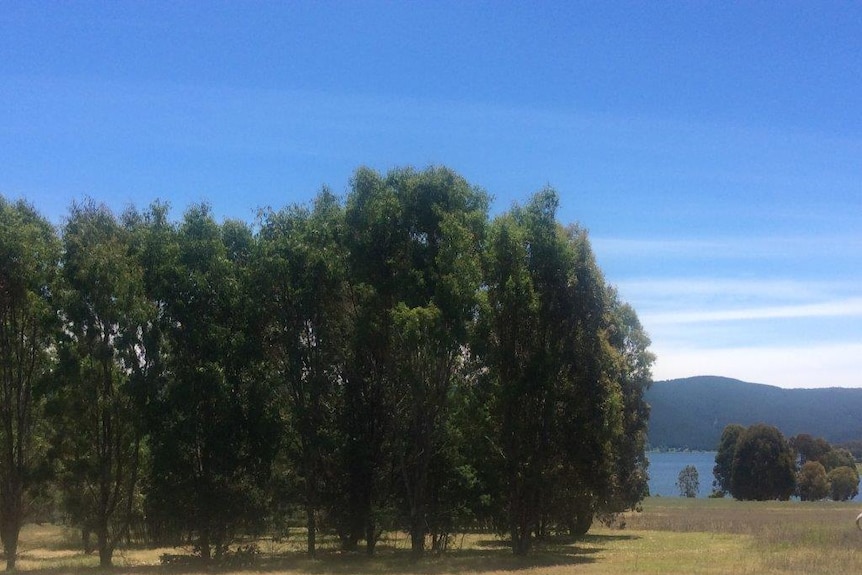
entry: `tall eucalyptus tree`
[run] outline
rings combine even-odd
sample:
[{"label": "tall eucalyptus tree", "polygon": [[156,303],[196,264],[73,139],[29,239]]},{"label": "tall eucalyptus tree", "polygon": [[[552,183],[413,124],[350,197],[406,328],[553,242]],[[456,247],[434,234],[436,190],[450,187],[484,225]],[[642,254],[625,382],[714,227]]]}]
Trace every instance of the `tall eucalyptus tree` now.
[{"label": "tall eucalyptus tree", "polygon": [[590,518],[595,506],[604,505],[613,498],[615,443],[623,434],[624,394],[619,376],[613,369],[615,356],[607,336],[611,306],[608,289],[594,261],[585,233],[577,228],[565,229],[556,222],[557,195],[547,189],[533,197],[529,203],[497,218],[491,227],[486,270],[486,300],[482,315],[482,340],[476,347],[489,371],[484,379],[489,406],[490,469],[502,475],[497,494],[502,521],[511,538],[514,554],[528,553],[534,536],[570,524],[584,501]]},{"label": "tall eucalyptus tree", "polygon": [[129,252],[128,234],[108,209],[89,202],[73,205],[63,230],[62,272],[64,281],[63,303],[64,339],[60,347],[62,381],[54,414],[62,452],[61,477],[73,517],[84,529],[96,532],[100,565],[110,567],[115,546],[127,532],[138,487],[142,432],[136,415],[129,375],[141,359],[141,332],[155,311],[144,296],[143,271]]},{"label": "tall eucalyptus tree", "polygon": [[441,468],[450,430],[450,403],[456,376],[463,363],[469,323],[474,319],[481,276],[480,248],[487,216],[488,196],[446,168],[433,168],[420,172],[410,169],[394,170],[383,176],[365,168],[356,172],[347,201],[345,241],[348,251],[352,331],[344,389],[348,491],[354,496],[348,503],[352,520],[349,537],[364,535],[370,553],[380,529],[379,519],[389,513],[405,515],[414,557],[422,554],[430,525],[429,504],[452,470]]},{"label": "tall eucalyptus tree", "polygon": [[55,298],[57,268],[60,252],[58,239],[54,228],[30,206],[22,201],[13,203],[0,196],[0,538],[3,544],[7,570],[15,570],[20,529],[27,514],[29,501],[38,476],[38,471],[45,461],[44,396],[40,384],[54,365],[53,347],[59,324]]},{"label": "tall eucalyptus tree", "polygon": [[393,327],[392,352],[393,356],[392,383],[397,397],[394,454],[399,473],[401,498],[408,521],[412,553],[415,559],[423,553],[429,527],[440,521],[432,515],[431,503],[440,499],[439,492],[456,471],[448,457],[453,440],[451,428],[454,390],[465,370],[468,331],[477,311],[477,299],[482,277],[480,254],[487,218],[488,200],[487,195],[447,169],[433,168],[424,171],[396,170],[387,175],[386,185],[395,191],[403,208],[404,242],[401,248],[408,270],[403,270],[396,303],[390,313]]},{"label": "tall eucalyptus tree", "polygon": [[409,268],[404,251],[405,233],[403,208],[396,192],[373,170],[362,168],[354,174],[346,204],[345,223],[345,246],[347,250],[348,296],[347,312],[351,327],[347,344],[340,425],[344,438],[341,454],[342,469],[341,480],[344,500],[338,503],[339,531],[344,548],[352,549],[364,537],[367,553],[372,554],[387,517],[392,515],[395,478],[391,455],[395,420],[394,412],[397,399],[392,385],[393,337],[392,311],[399,300],[399,285]]},{"label": "tall eucalyptus tree", "polygon": [[611,366],[613,376],[619,383],[622,394],[622,432],[616,435],[613,448],[613,490],[603,510],[611,512],[619,512],[637,507],[648,494],[648,462],[645,455],[648,428],[649,408],[644,396],[652,382],[651,368],[656,356],[649,351],[650,340],[639,320],[635,311],[630,305],[621,301],[615,290],[609,288],[609,299],[611,303],[607,333],[615,359]]},{"label": "tall eucalyptus tree", "polygon": [[166,348],[165,369],[155,401],[151,433],[152,466],[149,483],[148,510],[165,528],[192,536],[204,561],[223,556],[240,528],[255,527],[265,516],[271,463],[279,442],[272,396],[259,364],[262,322],[250,280],[255,239],[247,225],[237,222],[216,223],[206,205],[189,208],[174,236],[175,248],[163,251],[174,258],[160,266],[163,277],[157,283],[163,291]]},{"label": "tall eucalyptus tree", "polygon": [[333,194],[325,189],[316,199],[311,210],[301,206],[265,213],[260,231],[256,264],[257,285],[266,317],[263,342],[267,370],[279,392],[286,425],[284,443],[289,461],[299,480],[300,498],[306,514],[307,552],[314,557],[316,548],[317,517],[326,498],[325,491],[333,489],[338,439],[336,420],[338,412],[339,386],[343,378],[344,353],[347,335],[345,257],[341,235],[343,231],[343,210]]}]

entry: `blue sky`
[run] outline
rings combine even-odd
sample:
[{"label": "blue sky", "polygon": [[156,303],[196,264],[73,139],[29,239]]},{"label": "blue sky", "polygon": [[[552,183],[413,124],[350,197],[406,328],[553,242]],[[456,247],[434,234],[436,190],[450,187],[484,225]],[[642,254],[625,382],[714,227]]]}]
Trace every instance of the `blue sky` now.
[{"label": "blue sky", "polygon": [[862,5],[857,2],[634,2],[6,2],[0,8],[0,195],[25,198],[58,223],[73,200],[89,195],[119,211],[131,203],[143,208],[156,198],[170,201],[177,217],[191,202],[208,201],[218,216],[252,220],[257,208],[308,201],[325,184],[344,194],[353,171],[362,164],[384,171],[396,166],[446,164],[494,196],[496,213],[549,184],[561,194],[560,220],[586,226],[607,279],[638,312],[654,343],[656,380],[709,373],[787,387],[862,386]]}]

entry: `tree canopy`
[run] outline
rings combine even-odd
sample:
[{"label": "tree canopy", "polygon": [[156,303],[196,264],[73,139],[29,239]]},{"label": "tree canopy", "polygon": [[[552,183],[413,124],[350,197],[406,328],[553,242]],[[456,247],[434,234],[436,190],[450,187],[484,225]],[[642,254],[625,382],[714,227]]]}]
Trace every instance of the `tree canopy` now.
[{"label": "tree canopy", "polygon": [[855,497],[858,493],[859,476],[853,456],[847,449],[834,447],[822,438],[815,438],[808,434],[800,434],[786,440],[777,428],[760,423],[747,428],[732,423],[724,429],[716,456],[715,474],[715,493],[721,497],[728,492],[737,499],[786,499],[795,494],[803,501],[824,499],[828,496],[838,502]]},{"label": "tree canopy", "polygon": [[[216,221],[207,205],[191,205],[176,223],[164,203],[116,215],[89,200],[72,206],[62,227],[56,231],[29,206],[0,199],[0,338],[27,343],[24,348],[3,345],[0,447],[0,522],[8,562],[13,567],[18,530],[26,513],[20,497],[34,485],[34,466],[53,461],[52,483],[70,523],[97,537],[102,566],[108,566],[119,539],[137,536],[158,543],[192,541],[202,560],[219,560],[239,534],[274,528],[299,512],[306,527],[308,553],[314,554],[319,529],[335,531],[348,551],[363,543],[370,554],[384,531],[402,529],[409,533],[414,558],[430,547],[443,551],[455,532],[480,526],[510,536],[513,553],[528,553],[534,540],[561,530],[584,534],[595,516],[635,508],[646,494],[646,389],[651,384],[649,341],[634,312],[607,283],[594,259],[586,230],[557,222],[558,195],[550,188],[490,219],[488,195],[447,168],[395,169],[384,175],[363,167],[355,172],[344,200],[324,188],[311,203],[261,211],[254,225],[234,220]],[[12,414],[10,396],[26,398]]]},{"label": "tree canopy", "polygon": [[738,438],[733,463],[731,483],[731,493],[735,498],[743,500],[765,500],[772,499],[787,500],[795,491],[795,463],[790,445],[776,427],[760,424],[756,424],[746,429]]},{"label": "tree canopy", "polygon": [[802,501],[816,501],[825,498],[829,493],[829,483],[826,471],[822,464],[817,461],[808,461],[802,465],[797,475],[797,493]]}]

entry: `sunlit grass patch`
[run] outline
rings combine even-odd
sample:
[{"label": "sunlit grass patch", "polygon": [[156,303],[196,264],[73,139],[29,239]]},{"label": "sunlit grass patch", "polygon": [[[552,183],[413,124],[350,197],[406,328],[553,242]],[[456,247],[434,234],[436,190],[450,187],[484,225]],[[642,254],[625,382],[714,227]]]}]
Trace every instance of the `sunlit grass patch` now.
[{"label": "sunlit grass patch", "polygon": [[851,573],[862,572],[862,533],[856,528],[854,520],[859,508],[853,503],[817,502],[741,502],[730,499],[703,499],[651,498],[644,503],[644,513],[632,514],[627,518],[629,527],[635,531],[658,531],[678,533],[704,533],[743,536],[749,540],[743,554],[746,566],[756,566],[760,573]]},{"label": "sunlit grass patch", "polygon": [[618,542],[614,545],[603,550],[594,570],[588,570],[583,573],[609,574],[616,573],[649,574],[683,573],[688,574],[755,574],[760,572],[756,564],[751,564],[747,552],[750,546],[750,537],[730,534],[701,532],[646,531],[637,533],[637,537]]}]

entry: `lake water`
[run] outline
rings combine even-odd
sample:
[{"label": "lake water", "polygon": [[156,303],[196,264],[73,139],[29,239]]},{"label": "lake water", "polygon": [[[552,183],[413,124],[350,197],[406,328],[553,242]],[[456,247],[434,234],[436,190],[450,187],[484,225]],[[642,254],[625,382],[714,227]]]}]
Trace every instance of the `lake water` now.
[{"label": "lake water", "polygon": [[[674,497],[680,497],[680,493],[676,485],[680,471],[688,465],[694,465],[698,471],[699,485],[698,497],[707,497],[712,491],[712,484],[714,480],[713,471],[716,454],[715,450],[705,452],[648,452],[647,457],[649,461],[649,487],[651,496]],[[862,492],[853,500],[862,502]]]},{"label": "lake water", "polygon": [[716,452],[711,450],[706,452],[648,452],[647,457],[649,461],[649,487],[651,496],[674,497],[679,497],[680,493],[676,485],[680,471],[688,465],[694,465],[698,472],[699,484],[698,497],[706,497],[712,492],[713,474]]}]

